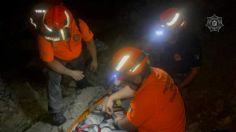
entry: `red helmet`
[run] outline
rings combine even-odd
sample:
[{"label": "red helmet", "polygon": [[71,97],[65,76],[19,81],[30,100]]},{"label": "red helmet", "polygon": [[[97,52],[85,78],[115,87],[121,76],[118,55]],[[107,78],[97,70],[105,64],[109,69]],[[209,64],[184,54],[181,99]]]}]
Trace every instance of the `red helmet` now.
[{"label": "red helmet", "polygon": [[45,15],[44,21],[46,25],[50,28],[58,28],[58,29],[62,28],[67,25],[69,25],[70,19],[70,18],[69,14],[67,10],[64,6],[58,5],[56,6],[52,6],[54,7],[49,8]]},{"label": "red helmet", "polygon": [[161,22],[165,24],[163,25],[167,25],[166,26],[174,28],[183,26],[184,24],[184,19],[182,15],[178,10],[177,8],[169,8],[165,10],[161,13],[160,18]]},{"label": "red helmet", "polygon": [[139,49],[131,47],[127,47],[119,50],[115,53],[112,59],[112,67],[116,70],[114,71],[118,72],[122,74],[129,75],[135,75],[140,74],[143,70],[144,69],[145,65],[149,63],[147,55]]},{"label": "red helmet", "polygon": [[65,40],[69,38],[70,37],[69,32],[69,26],[71,22],[71,18],[72,18],[71,14],[67,8],[61,5],[55,5],[57,6],[53,6],[48,9],[44,16],[43,21],[44,26],[43,30],[43,34],[45,38],[52,41],[56,41]]}]

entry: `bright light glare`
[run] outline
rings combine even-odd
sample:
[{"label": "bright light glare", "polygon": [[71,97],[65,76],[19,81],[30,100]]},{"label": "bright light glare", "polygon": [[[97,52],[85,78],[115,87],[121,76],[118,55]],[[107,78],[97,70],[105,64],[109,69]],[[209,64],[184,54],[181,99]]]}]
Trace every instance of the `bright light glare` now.
[{"label": "bright light glare", "polygon": [[111,77],[116,78],[117,78],[117,75],[115,74]]},{"label": "bright light glare", "polygon": [[116,69],[115,67],[116,71],[119,71],[125,63],[129,58],[131,56],[127,55],[124,55],[126,56],[122,57],[121,61],[119,63],[116,67]]},{"label": "bright light glare", "polygon": [[135,72],[139,67],[141,64],[139,64],[135,66],[135,68],[130,70],[131,72]]},{"label": "bright light glare", "polygon": [[182,26],[180,27],[184,26],[185,22],[182,22],[180,26]]},{"label": "bright light glare", "polygon": [[58,37],[51,37],[45,36],[44,35],[45,39],[52,41],[59,41],[61,39]]},{"label": "bright light glare", "polygon": [[62,37],[62,39],[65,40],[65,34],[63,30],[63,29],[60,30]]},{"label": "bright light glare", "polygon": [[30,20],[31,24],[35,27],[36,30],[37,26],[35,22],[34,24],[34,21],[31,17]]},{"label": "bright light glare", "polygon": [[163,35],[163,31],[158,30],[155,32],[157,36],[162,36]]},{"label": "bright light glare", "polygon": [[176,22],[178,19],[180,15],[179,13],[176,13],[172,20],[169,22],[167,22],[167,26],[172,26],[175,22],[176,24]]},{"label": "bright light glare", "polygon": [[63,12],[65,13],[67,20],[67,25],[66,23],[65,27],[69,27],[70,22],[70,18],[68,13],[65,11]]},{"label": "bright light glare", "polygon": [[40,9],[36,9],[35,12],[38,13],[45,13],[47,11],[42,9],[43,10]]},{"label": "bright light glare", "polygon": [[45,24],[44,23],[45,28],[50,32],[54,31],[50,28]]}]

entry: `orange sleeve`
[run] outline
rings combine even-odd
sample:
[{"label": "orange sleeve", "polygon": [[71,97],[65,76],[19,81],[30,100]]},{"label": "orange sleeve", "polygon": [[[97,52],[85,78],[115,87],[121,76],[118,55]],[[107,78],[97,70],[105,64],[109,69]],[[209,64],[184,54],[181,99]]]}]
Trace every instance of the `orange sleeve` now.
[{"label": "orange sleeve", "polygon": [[51,43],[46,40],[41,36],[38,36],[39,53],[41,59],[46,62],[50,62],[54,60],[54,54],[53,49]]},{"label": "orange sleeve", "polygon": [[86,22],[81,19],[79,19],[79,28],[81,32],[82,38],[85,42],[88,42],[92,40],[94,35],[92,31],[91,31],[86,23]]},{"label": "orange sleeve", "polygon": [[[134,98],[134,99],[130,104],[130,108],[128,112],[127,113],[127,117],[130,122],[137,127],[139,127],[141,125],[151,117],[153,113],[153,105],[155,104],[151,104],[154,102],[151,100],[152,99],[144,96],[142,96],[138,98]],[[144,92],[143,94],[145,94]]]}]

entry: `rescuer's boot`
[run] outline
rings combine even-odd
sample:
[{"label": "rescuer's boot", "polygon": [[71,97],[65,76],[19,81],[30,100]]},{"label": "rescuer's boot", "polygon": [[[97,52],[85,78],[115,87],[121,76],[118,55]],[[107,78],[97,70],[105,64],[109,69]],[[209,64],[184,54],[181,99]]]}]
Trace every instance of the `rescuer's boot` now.
[{"label": "rescuer's boot", "polygon": [[55,113],[51,114],[51,121],[52,125],[60,126],[61,125],[66,122],[66,120],[65,116],[61,113]]}]

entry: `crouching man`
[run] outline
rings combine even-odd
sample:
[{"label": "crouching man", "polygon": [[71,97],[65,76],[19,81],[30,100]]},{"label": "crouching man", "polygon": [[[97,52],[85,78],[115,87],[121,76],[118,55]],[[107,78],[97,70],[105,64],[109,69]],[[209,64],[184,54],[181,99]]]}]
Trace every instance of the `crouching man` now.
[{"label": "crouching man", "polygon": [[85,42],[87,49],[90,54],[92,59],[91,64],[91,70],[95,71],[98,65],[97,62],[96,47],[93,40],[93,34],[90,30],[87,24],[81,19],[76,20],[72,15],[70,11],[64,6],[60,4],[61,5],[53,5],[48,9],[43,17],[43,22],[41,30],[38,36],[38,41],[39,51],[40,57],[49,69],[48,76],[48,110],[52,121],[50,122],[54,125],[59,126],[63,124],[66,120],[62,109],[63,105],[63,101],[61,89],[60,85],[61,83],[62,75],[68,76],[74,79],[77,83],[76,92],[78,95],[81,93],[81,89],[90,86],[84,75],[83,70],[85,70],[85,67],[82,55],[82,42]]},{"label": "crouching man", "polygon": [[113,114],[113,104],[115,100],[128,98],[133,97],[133,99],[130,104],[130,107],[125,117],[116,117],[115,122],[116,126],[122,129],[129,131],[149,132],[153,131],[158,132],[185,132],[185,125],[186,121],[185,116],[185,110],[183,101],[177,87],[174,83],[173,79],[164,71],[158,68],[150,67],[148,58],[146,54],[140,50],[132,47],[126,47],[128,48],[123,48],[116,52],[112,60],[112,66],[116,72],[116,76],[122,78],[126,85],[121,89],[117,92],[109,96],[108,100],[105,104],[105,111],[109,114]]}]

